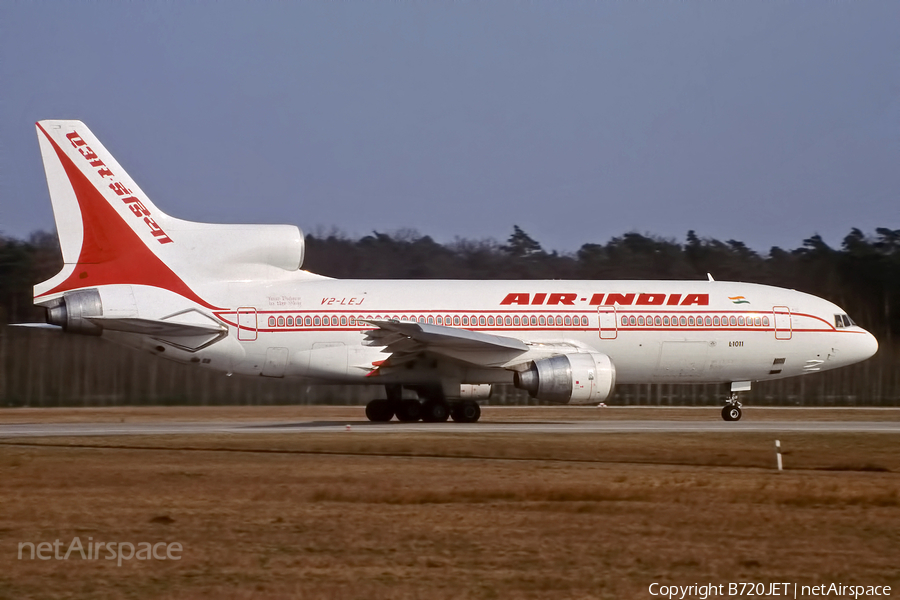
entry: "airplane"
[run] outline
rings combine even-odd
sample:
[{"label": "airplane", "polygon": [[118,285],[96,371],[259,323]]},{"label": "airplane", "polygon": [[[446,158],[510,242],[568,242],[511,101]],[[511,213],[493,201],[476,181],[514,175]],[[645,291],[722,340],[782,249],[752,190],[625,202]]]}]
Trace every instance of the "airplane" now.
[{"label": "airplane", "polygon": [[538,399],[563,404],[598,404],[607,400],[617,384],[670,383],[719,383],[730,388],[721,415],[728,422],[743,416],[739,393],[750,390],[752,383],[824,371],[863,361],[877,352],[877,340],[832,302],[803,292],[756,284],[709,280],[691,281],[587,281],[337,280],[303,270],[304,235],[293,225],[232,225],[189,222],[167,215],[154,204],[86,126],[78,120],[42,120],[36,127],[64,263],[61,273],[34,287],[34,304],[46,308],[46,326],[70,333],[98,336],[178,362],[224,372],[276,378],[293,377],[319,382],[384,386],[385,397],[367,403],[364,414],[372,421],[476,422],[482,413],[478,401],[488,399],[495,384],[511,384]]}]

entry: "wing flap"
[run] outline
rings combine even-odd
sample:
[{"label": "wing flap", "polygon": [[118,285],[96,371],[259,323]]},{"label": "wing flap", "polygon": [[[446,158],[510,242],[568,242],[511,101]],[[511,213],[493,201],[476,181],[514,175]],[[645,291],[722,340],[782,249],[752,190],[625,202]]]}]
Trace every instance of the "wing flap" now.
[{"label": "wing flap", "polygon": [[384,351],[392,355],[379,368],[400,364],[409,356],[416,353],[427,353],[445,356],[461,362],[482,366],[499,366],[528,351],[530,347],[519,339],[482,333],[465,329],[422,323],[372,320],[368,322],[377,328],[366,332],[365,344],[371,346],[385,346]]}]

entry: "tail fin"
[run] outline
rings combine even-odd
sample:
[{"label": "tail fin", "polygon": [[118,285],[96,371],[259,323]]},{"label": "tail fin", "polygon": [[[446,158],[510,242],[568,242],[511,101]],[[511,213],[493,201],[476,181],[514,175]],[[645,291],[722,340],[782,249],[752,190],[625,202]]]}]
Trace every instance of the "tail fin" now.
[{"label": "tail fin", "polygon": [[167,232],[167,227],[175,221],[156,207],[99,141],[81,121],[44,120],[37,123],[38,136],[65,266],[57,276],[35,287],[35,300],[71,290],[108,284],[141,284],[165,288],[206,305],[172,269],[169,263],[175,254],[165,250],[176,242]]},{"label": "tail fin", "polygon": [[283,277],[300,269],[304,251],[304,234],[294,225],[224,225],[189,222],[168,216],[154,204],[85,125],[80,121],[46,120],[37,123],[38,136],[64,261],[63,270],[53,278],[35,286],[35,303],[49,305],[64,292],[112,284],[145,285],[169,290],[208,308],[214,307],[200,298],[197,291],[226,280],[245,281]]}]

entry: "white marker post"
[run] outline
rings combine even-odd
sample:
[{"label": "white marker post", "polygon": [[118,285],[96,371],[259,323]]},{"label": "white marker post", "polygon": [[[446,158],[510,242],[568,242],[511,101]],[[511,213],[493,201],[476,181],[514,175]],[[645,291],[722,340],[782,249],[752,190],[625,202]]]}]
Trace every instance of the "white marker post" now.
[{"label": "white marker post", "polygon": [[782,456],[781,451],[780,440],[776,440],[775,443],[776,450],[777,466],[779,473],[783,470]]}]

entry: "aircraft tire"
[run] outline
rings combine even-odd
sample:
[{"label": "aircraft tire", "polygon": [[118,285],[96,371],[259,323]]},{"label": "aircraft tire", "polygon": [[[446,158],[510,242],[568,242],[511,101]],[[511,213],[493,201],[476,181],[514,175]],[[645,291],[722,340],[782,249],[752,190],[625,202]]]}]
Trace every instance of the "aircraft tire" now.
[{"label": "aircraft tire", "polygon": [[723,407],[722,412],[722,416],[725,421],[737,421],[741,419],[742,415],[742,411],[740,407],[730,404]]},{"label": "aircraft tire", "polygon": [[422,420],[425,422],[446,422],[450,415],[450,408],[447,403],[441,400],[436,400],[435,399],[424,401],[423,405]]},{"label": "aircraft tire", "polygon": [[479,420],[481,413],[480,405],[476,402],[472,401],[466,401],[455,404],[451,412],[451,417],[455,422],[470,423],[476,422]]},{"label": "aircraft tire", "polygon": [[409,399],[400,401],[396,414],[397,418],[402,422],[415,422],[421,420],[423,413],[423,406],[420,401],[412,399]]},{"label": "aircraft tire", "polygon": [[373,422],[388,422],[394,417],[394,411],[393,407],[389,401],[384,399],[377,399],[369,402],[366,406],[365,412],[368,419]]}]

